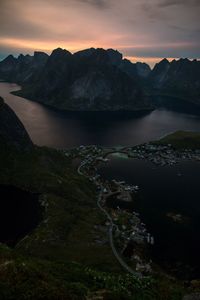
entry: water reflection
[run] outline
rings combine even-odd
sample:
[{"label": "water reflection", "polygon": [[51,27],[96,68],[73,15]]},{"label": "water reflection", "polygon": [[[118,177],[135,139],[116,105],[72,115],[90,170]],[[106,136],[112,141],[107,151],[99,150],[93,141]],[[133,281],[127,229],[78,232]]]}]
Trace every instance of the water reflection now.
[{"label": "water reflection", "polygon": [[12,108],[22,121],[34,142],[39,145],[44,145],[58,148],[73,147],[82,144],[95,144],[107,146],[122,145],[134,145],[158,138],[163,135],[176,130],[189,130],[200,131],[200,116],[192,114],[179,113],[165,109],[161,109],[146,113],[123,112],[119,113],[115,112],[111,113],[101,112],[103,113],[86,113],[62,112],[54,110],[35,102],[10,94],[11,91],[17,90],[21,87],[15,84],[0,82],[0,95],[4,98],[6,103]]},{"label": "water reflection", "polygon": [[144,221],[148,229],[155,236],[155,245],[151,250],[151,254],[154,261],[158,262],[165,268],[173,272],[180,277],[186,279],[200,277],[200,237],[199,233],[200,229],[200,213],[199,188],[200,166],[200,162],[185,162],[174,166],[156,167],[151,163],[144,160],[128,159],[113,158],[107,165],[102,165],[98,171],[104,178],[109,179],[124,180],[128,183],[140,186],[139,194],[132,203],[116,203],[116,198],[110,205],[136,210],[140,212],[142,221]]}]

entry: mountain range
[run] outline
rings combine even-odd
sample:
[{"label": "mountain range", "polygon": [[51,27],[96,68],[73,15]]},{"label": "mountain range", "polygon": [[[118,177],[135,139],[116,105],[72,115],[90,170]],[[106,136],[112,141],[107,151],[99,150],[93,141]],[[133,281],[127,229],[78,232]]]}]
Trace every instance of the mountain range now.
[{"label": "mountain range", "polygon": [[154,68],[148,76],[148,80],[151,87],[152,94],[157,94],[180,98],[189,102],[192,102],[200,106],[200,61],[194,60],[192,61],[186,58],[187,59],[174,60],[170,63],[167,59],[163,59],[160,63],[156,64]]},{"label": "mountain range", "polygon": [[[1,300],[15,299],[22,300],[28,299],[55,300],[67,299],[71,300],[100,299],[114,300],[146,299],[152,300],[159,299],[171,300],[176,299],[194,299],[189,296],[182,298],[182,295],[192,294],[197,296],[199,284],[199,279],[186,282],[167,274],[159,267],[147,276],[137,277],[122,271],[122,268],[113,255],[107,235],[107,223],[101,212],[96,206],[97,192],[93,183],[83,176],[78,174],[74,162],[77,158],[76,148],[63,151],[34,145],[21,122],[9,106],[0,97],[0,193],[1,197],[0,208],[1,223],[0,238],[0,290]],[[181,133],[181,139],[179,131],[177,140],[177,133],[164,138],[161,143],[171,142],[175,145],[188,142],[188,133]],[[189,142],[196,145],[197,134],[190,133]],[[32,229],[26,227],[27,213],[30,218],[28,224]],[[33,222],[38,214],[37,223]]]},{"label": "mountain range", "polygon": [[20,54],[17,59],[11,55],[0,62],[0,78],[7,81],[18,83],[23,89],[14,93],[18,95],[62,110],[85,111],[106,111],[127,110],[131,111],[144,110],[151,110],[156,103],[152,99],[159,95],[167,96],[182,99],[200,106],[200,62],[196,60],[191,61],[187,59],[174,60],[170,62],[165,58],[151,70],[147,64],[143,63],[135,63],[123,58],[122,54],[116,50],[110,49],[106,50],[99,48],[98,49],[92,48],[80,51],[73,54],[66,50],[57,47],[49,57],[46,53],[40,52],[35,52],[33,56]]}]

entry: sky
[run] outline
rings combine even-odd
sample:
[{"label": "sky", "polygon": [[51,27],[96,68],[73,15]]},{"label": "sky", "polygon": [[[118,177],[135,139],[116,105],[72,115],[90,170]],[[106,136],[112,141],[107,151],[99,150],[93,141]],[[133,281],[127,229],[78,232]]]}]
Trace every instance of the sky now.
[{"label": "sky", "polygon": [[67,49],[73,53],[80,50],[92,47],[111,48],[119,50],[124,56],[134,62],[139,61],[147,62],[152,66],[166,56],[169,60],[176,58],[184,57],[200,59],[200,24],[199,20],[200,12],[200,0],[0,0],[0,60],[10,54],[16,55],[30,53],[31,54],[35,51],[43,51],[49,53],[54,49],[59,47]]}]

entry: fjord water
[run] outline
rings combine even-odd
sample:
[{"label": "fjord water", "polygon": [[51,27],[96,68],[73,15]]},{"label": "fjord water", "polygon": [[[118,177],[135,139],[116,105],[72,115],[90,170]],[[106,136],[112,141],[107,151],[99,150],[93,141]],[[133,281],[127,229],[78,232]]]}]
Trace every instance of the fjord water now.
[{"label": "fjord water", "polygon": [[175,111],[165,109],[161,109],[150,112],[142,113],[125,112],[121,113],[114,112],[114,113],[89,113],[62,112],[54,110],[35,102],[10,94],[11,91],[15,91],[20,89],[19,85],[4,82],[0,82],[0,96],[4,98],[5,102],[13,109],[24,125],[34,143],[38,145],[43,145],[58,148],[74,147],[83,144],[94,144],[106,146],[126,145],[134,145],[156,139],[170,132],[177,130],[187,130],[200,131],[200,115],[197,115],[190,110],[190,113],[179,113]]},{"label": "fjord water", "polygon": [[[122,202],[119,203],[115,198],[109,205],[116,207],[126,208],[132,210],[137,210],[141,215],[141,219],[146,225],[148,230],[155,237],[155,244],[151,249],[152,258],[170,271],[174,271],[180,277],[186,279],[198,277],[200,276],[200,203],[199,190],[200,166],[200,162],[185,162],[172,166],[158,167],[147,161],[134,159],[127,159],[112,157],[108,164],[102,165],[98,171],[105,179],[125,180],[127,183],[139,186],[139,191],[132,203]],[[174,221],[170,214],[176,215],[181,214],[181,220]]]},{"label": "fjord water", "polygon": [[[182,261],[185,267],[185,275],[196,274],[200,275],[200,234],[200,210],[199,191],[200,163],[187,163],[171,167],[156,167],[145,161],[113,159],[110,163],[99,171],[107,178],[121,179],[140,186],[139,200],[133,202],[134,208],[141,212],[142,219],[146,223],[149,230],[155,237],[155,246],[152,250],[152,255],[164,263],[175,262]],[[20,89],[18,85],[4,82],[0,82],[0,96],[4,98],[5,102],[13,109],[24,125],[35,144],[59,148],[73,147],[81,145],[94,144],[106,146],[126,145],[134,145],[160,138],[163,135],[176,130],[187,130],[200,131],[200,115],[190,110],[181,113],[163,108],[155,111],[144,113],[86,113],[62,112],[54,110],[35,102],[10,94],[10,92]],[[186,223],[181,224],[175,222],[165,215],[169,213],[180,213],[185,217]],[[187,263],[195,269],[190,271],[186,267]]]}]

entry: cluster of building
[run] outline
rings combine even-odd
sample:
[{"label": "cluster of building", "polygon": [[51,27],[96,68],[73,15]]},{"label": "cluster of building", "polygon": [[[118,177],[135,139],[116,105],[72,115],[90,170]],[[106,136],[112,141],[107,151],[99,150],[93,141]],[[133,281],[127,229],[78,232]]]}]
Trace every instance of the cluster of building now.
[{"label": "cluster of building", "polygon": [[135,259],[136,265],[136,271],[143,273],[150,273],[152,270],[151,265],[151,261],[147,263],[144,263],[142,259],[139,257],[141,256],[135,255],[133,257],[134,261]]},{"label": "cluster of building", "polygon": [[[109,162],[108,155],[112,153],[122,153],[131,158],[142,159],[146,159],[157,165],[163,166],[176,164],[182,160],[200,160],[200,150],[195,150],[195,151],[186,149],[181,151],[176,151],[171,144],[165,145],[159,145],[149,143],[134,147],[107,148],[97,147],[96,145],[86,146],[81,145],[71,151],[71,157],[79,158],[81,163],[78,169],[79,174],[87,176],[90,181],[94,182],[99,193],[100,197],[100,205],[98,205],[106,214],[108,218],[103,227],[105,228],[109,227],[118,246],[122,249],[121,254],[123,255],[125,248],[132,246],[137,245],[137,248],[143,247],[147,244],[154,245],[154,238],[146,229],[145,224],[141,222],[140,218],[138,213],[134,212],[131,213],[126,210],[118,208],[116,209],[109,209],[106,204],[109,197],[113,197],[117,200],[128,202],[132,202],[132,195],[138,191],[139,187],[135,185],[129,185],[122,181],[113,180],[109,181],[103,180],[97,172],[99,164]],[[135,264],[135,270],[142,273],[147,273],[151,272],[151,262],[145,262],[138,252],[133,252],[130,258]],[[104,244],[108,241],[97,236],[95,242],[99,244]],[[176,219],[179,220],[179,215],[175,215]]]},{"label": "cluster of building", "polygon": [[[83,158],[79,167],[79,173],[86,175],[89,179],[94,182],[98,190],[102,190],[101,205],[107,210],[110,215],[112,219],[112,224],[111,219],[106,221],[105,226],[111,227],[111,224],[114,229],[114,237],[120,244],[122,248],[126,247],[129,242],[133,242],[139,245],[144,245],[145,243],[154,244],[154,240],[152,236],[146,231],[145,224],[140,221],[139,214],[135,212],[131,213],[128,212],[119,208],[110,210],[106,206],[106,202],[109,197],[115,195],[117,200],[126,201],[132,201],[132,194],[138,191],[139,187],[134,185],[129,185],[124,182],[126,181],[116,181],[118,180],[107,181],[103,180],[97,172],[97,165],[101,162],[106,162],[109,160],[105,156],[105,152],[95,146],[79,146],[79,155]],[[150,266],[142,262],[141,258],[140,261],[135,261],[137,268],[141,271],[145,271],[150,270]],[[106,240],[102,240],[97,238],[95,241],[99,244],[104,244]]]},{"label": "cluster of building", "polygon": [[[115,222],[115,238],[118,242],[119,246],[122,249],[121,254],[125,253],[127,247],[132,248],[131,254],[129,258],[134,262],[135,266],[135,270],[142,273],[147,273],[151,272],[151,262],[147,262],[141,256],[138,252],[138,246],[141,247],[145,246],[147,244],[154,245],[154,237],[149,233],[147,231],[144,223],[142,223],[139,217],[139,214],[135,212],[130,213],[119,208],[112,213],[113,217],[113,221]],[[137,245],[137,252],[135,252],[135,245]]]},{"label": "cluster of building", "polygon": [[173,165],[181,161],[182,160],[199,160],[200,162],[200,150],[194,150],[188,149],[176,151],[172,146],[171,144],[166,145],[166,146],[162,145],[159,145],[149,144],[148,143],[143,145],[132,148],[126,148],[126,151],[129,157],[134,158],[151,160],[150,161],[157,165],[162,165],[160,166],[169,165]]},{"label": "cluster of building", "polygon": [[111,181],[118,187],[120,191],[136,192],[140,189],[139,188],[137,185],[130,185],[125,183],[127,182],[123,181],[118,181],[114,179]]},{"label": "cluster of building", "polygon": [[[116,228],[115,236],[120,237],[127,243],[131,241],[132,241],[138,244],[143,244],[147,243],[153,245],[154,243],[154,237],[150,235],[147,231],[144,223],[142,223],[139,217],[139,214],[135,212],[129,213],[126,211],[121,210],[118,206],[117,212],[116,210],[113,219],[116,225],[117,230]],[[125,215],[125,218],[123,218],[123,215]]]}]

